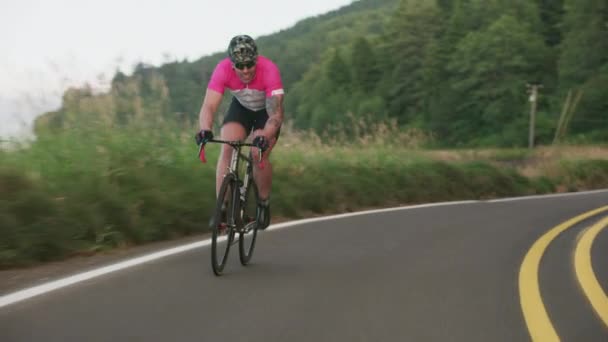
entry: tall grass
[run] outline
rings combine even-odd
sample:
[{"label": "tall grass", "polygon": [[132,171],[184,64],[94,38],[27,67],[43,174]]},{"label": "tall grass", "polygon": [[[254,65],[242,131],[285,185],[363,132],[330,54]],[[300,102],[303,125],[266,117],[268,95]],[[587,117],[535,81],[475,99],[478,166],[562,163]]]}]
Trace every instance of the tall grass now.
[{"label": "tall grass", "polygon": [[42,136],[28,149],[0,153],[0,204],[0,265],[7,265],[19,260],[45,260],[71,253],[85,253],[105,248],[165,239],[204,230],[203,222],[207,209],[213,202],[214,167],[201,167],[196,163],[195,152],[189,139],[174,130],[145,130],[122,128],[91,135],[75,130],[52,136]]}]

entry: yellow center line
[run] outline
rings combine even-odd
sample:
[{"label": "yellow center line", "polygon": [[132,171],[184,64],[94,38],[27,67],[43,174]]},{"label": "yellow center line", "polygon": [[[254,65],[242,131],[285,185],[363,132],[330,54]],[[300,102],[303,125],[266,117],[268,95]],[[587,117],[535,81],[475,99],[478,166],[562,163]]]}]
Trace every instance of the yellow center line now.
[{"label": "yellow center line", "polygon": [[520,303],[529,333],[533,341],[560,341],[559,337],[556,332],[549,318],[541,297],[538,278],[538,274],[540,262],[545,251],[551,242],[561,233],[569,228],[586,219],[602,212],[608,210],[608,205],[585,213],[568,220],[553,228],[538,239],[532,246],[526,255],[520,268],[519,280]]},{"label": "yellow center line", "polygon": [[601,231],[608,226],[608,217],[606,217],[590,227],[584,234],[579,241],[575,250],[575,269],[578,280],[584,293],[595,311],[607,327],[608,325],[608,297],[600,285],[595,275],[592,267],[591,252],[591,248],[594,240]]}]

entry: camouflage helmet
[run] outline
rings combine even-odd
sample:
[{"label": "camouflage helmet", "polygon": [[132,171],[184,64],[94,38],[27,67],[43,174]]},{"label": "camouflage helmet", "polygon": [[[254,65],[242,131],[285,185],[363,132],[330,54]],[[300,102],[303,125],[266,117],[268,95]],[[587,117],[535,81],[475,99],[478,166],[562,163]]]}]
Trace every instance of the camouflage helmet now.
[{"label": "camouflage helmet", "polygon": [[242,63],[255,62],[258,55],[257,51],[257,47],[255,41],[250,36],[246,35],[237,35],[231,39],[228,49],[228,54],[230,58],[233,63]]}]

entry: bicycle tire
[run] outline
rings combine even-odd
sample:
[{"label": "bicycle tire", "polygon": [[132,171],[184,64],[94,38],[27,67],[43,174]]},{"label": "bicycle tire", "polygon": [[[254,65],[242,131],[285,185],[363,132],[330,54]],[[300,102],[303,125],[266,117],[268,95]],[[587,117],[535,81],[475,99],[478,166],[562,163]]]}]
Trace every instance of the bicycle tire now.
[{"label": "bicycle tire", "polygon": [[[241,264],[245,266],[249,263],[253,254],[257,237],[258,230],[257,213],[258,188],[252,176],[245,193],[244,200],[240,206],[239,218],[241,219],[241,224],[243,228],[239,236],[239,255]],[[245,229],[249,226],[249,229]]]},{"label": "bicycle tire", "polygon": [[[234,226],[230,223],[234,223],[234,202],[235,196],[234,191],[236,182],[232,174],[228,174],[224,178],[218,195],[211,228],[212,232],[211,261],[213,271],[216,276],[221,275],[227,262],[230,248],[233,243],[235,235]],[[225,201],[226,203],[225,209],[226,219],[226,228],[220,227],[222,219],[222,208]]]}]

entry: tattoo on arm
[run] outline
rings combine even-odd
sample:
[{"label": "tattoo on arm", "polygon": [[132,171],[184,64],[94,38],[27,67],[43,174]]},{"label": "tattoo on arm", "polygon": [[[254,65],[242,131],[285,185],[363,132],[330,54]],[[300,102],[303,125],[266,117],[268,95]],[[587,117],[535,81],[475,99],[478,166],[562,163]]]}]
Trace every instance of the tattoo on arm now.
[{"label": "tattoo on arm", "polygon": [[267,98],[266,103],[266,108],[269,115],[269,118],[266,124],[267,126],[269,125],[277,129],[281,127],[283,120],[284,111],[283,110],[283,95],[276,95],[271,97]]},{"label": "tattoo on arm", "polygon": [[266,99],[266,109],[270,116],[272,116],[278,112],[282,112],[283,110],[283,96],[281,95],[276,95]]},{"label": "tattoo on arm", "polygon": [[281,124],[281,122],[276,118],[272,117],[267,121],[266,125],[271,125],[277,129],[280,128]]}]

